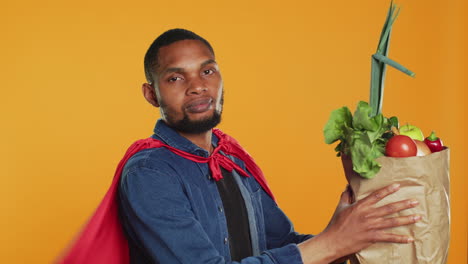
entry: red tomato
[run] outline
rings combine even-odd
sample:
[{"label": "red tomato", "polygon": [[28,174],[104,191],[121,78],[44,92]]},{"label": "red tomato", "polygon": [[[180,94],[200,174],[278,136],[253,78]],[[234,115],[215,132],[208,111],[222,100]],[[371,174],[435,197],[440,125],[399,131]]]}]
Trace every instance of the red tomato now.
[{"label": "red tomato", "polygon": [[403,135],[395,135],[387,142],[386,147],[386,156],[395,157],[405,157],[416,156],[417,152],[417,147],[414,141],[414,140],[407,136]]}]

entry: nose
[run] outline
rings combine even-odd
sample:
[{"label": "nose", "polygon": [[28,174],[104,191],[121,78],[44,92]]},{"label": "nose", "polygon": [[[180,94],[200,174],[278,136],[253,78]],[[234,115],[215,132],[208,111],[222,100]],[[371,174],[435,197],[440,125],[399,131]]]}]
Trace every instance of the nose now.
[{"label": "nose", "polygon": [[201,78],[197,77],[199,78],[194,78],[190,81],[189,86],[187,90],[187,94],[201,94],[201,93],[206,91],[207,89],[207,88],[204,82]]}]

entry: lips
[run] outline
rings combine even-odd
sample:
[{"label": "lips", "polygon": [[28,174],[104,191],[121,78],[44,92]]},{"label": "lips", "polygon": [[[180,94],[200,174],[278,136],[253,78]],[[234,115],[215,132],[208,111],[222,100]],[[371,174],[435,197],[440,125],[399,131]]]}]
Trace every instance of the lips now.
[{"label": "lips", "polygon": [[191,113],[202,113],[211,109],[212,107],[213,99],[211,98],[199,98],[201,99],[196,99],[192,101],[186,106],[186,110]]}]

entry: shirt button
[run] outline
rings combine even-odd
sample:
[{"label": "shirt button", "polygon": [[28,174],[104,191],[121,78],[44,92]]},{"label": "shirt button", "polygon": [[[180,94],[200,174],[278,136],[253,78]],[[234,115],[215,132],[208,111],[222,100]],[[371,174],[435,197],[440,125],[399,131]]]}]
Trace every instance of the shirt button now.
[{"label": "shirt button", "polygon": [[227,244],[228,242],[228,238],[226,236],[224,239],[224,244]]},{"label": "shirt button", "polygon": [[223,210],[222,206],[219,206],[218,208],[219,212],[223,212]]}]

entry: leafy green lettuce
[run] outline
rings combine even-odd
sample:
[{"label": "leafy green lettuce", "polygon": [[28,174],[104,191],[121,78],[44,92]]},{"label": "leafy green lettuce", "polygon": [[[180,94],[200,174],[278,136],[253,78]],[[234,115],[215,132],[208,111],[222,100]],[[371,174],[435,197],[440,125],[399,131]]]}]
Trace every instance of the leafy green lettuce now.
[{"label": "leafy green lettuce", "polygon": [[333,111],[323,130],[326,144],[331,144],[339,140],[339,144],[335,148],[338,157],[343,153],[351,158],[353,162],[353,170],[365,178],[372,178],[379,171],[381,166],[375,159],[384,155],[386,143],[391,136],[391,126],[398,127],[398,121],[397,117],[385,118],[382,114],[372,115],[372,109],[367,102],[360,101],[353,116],[350,111],[346,106]]}]

